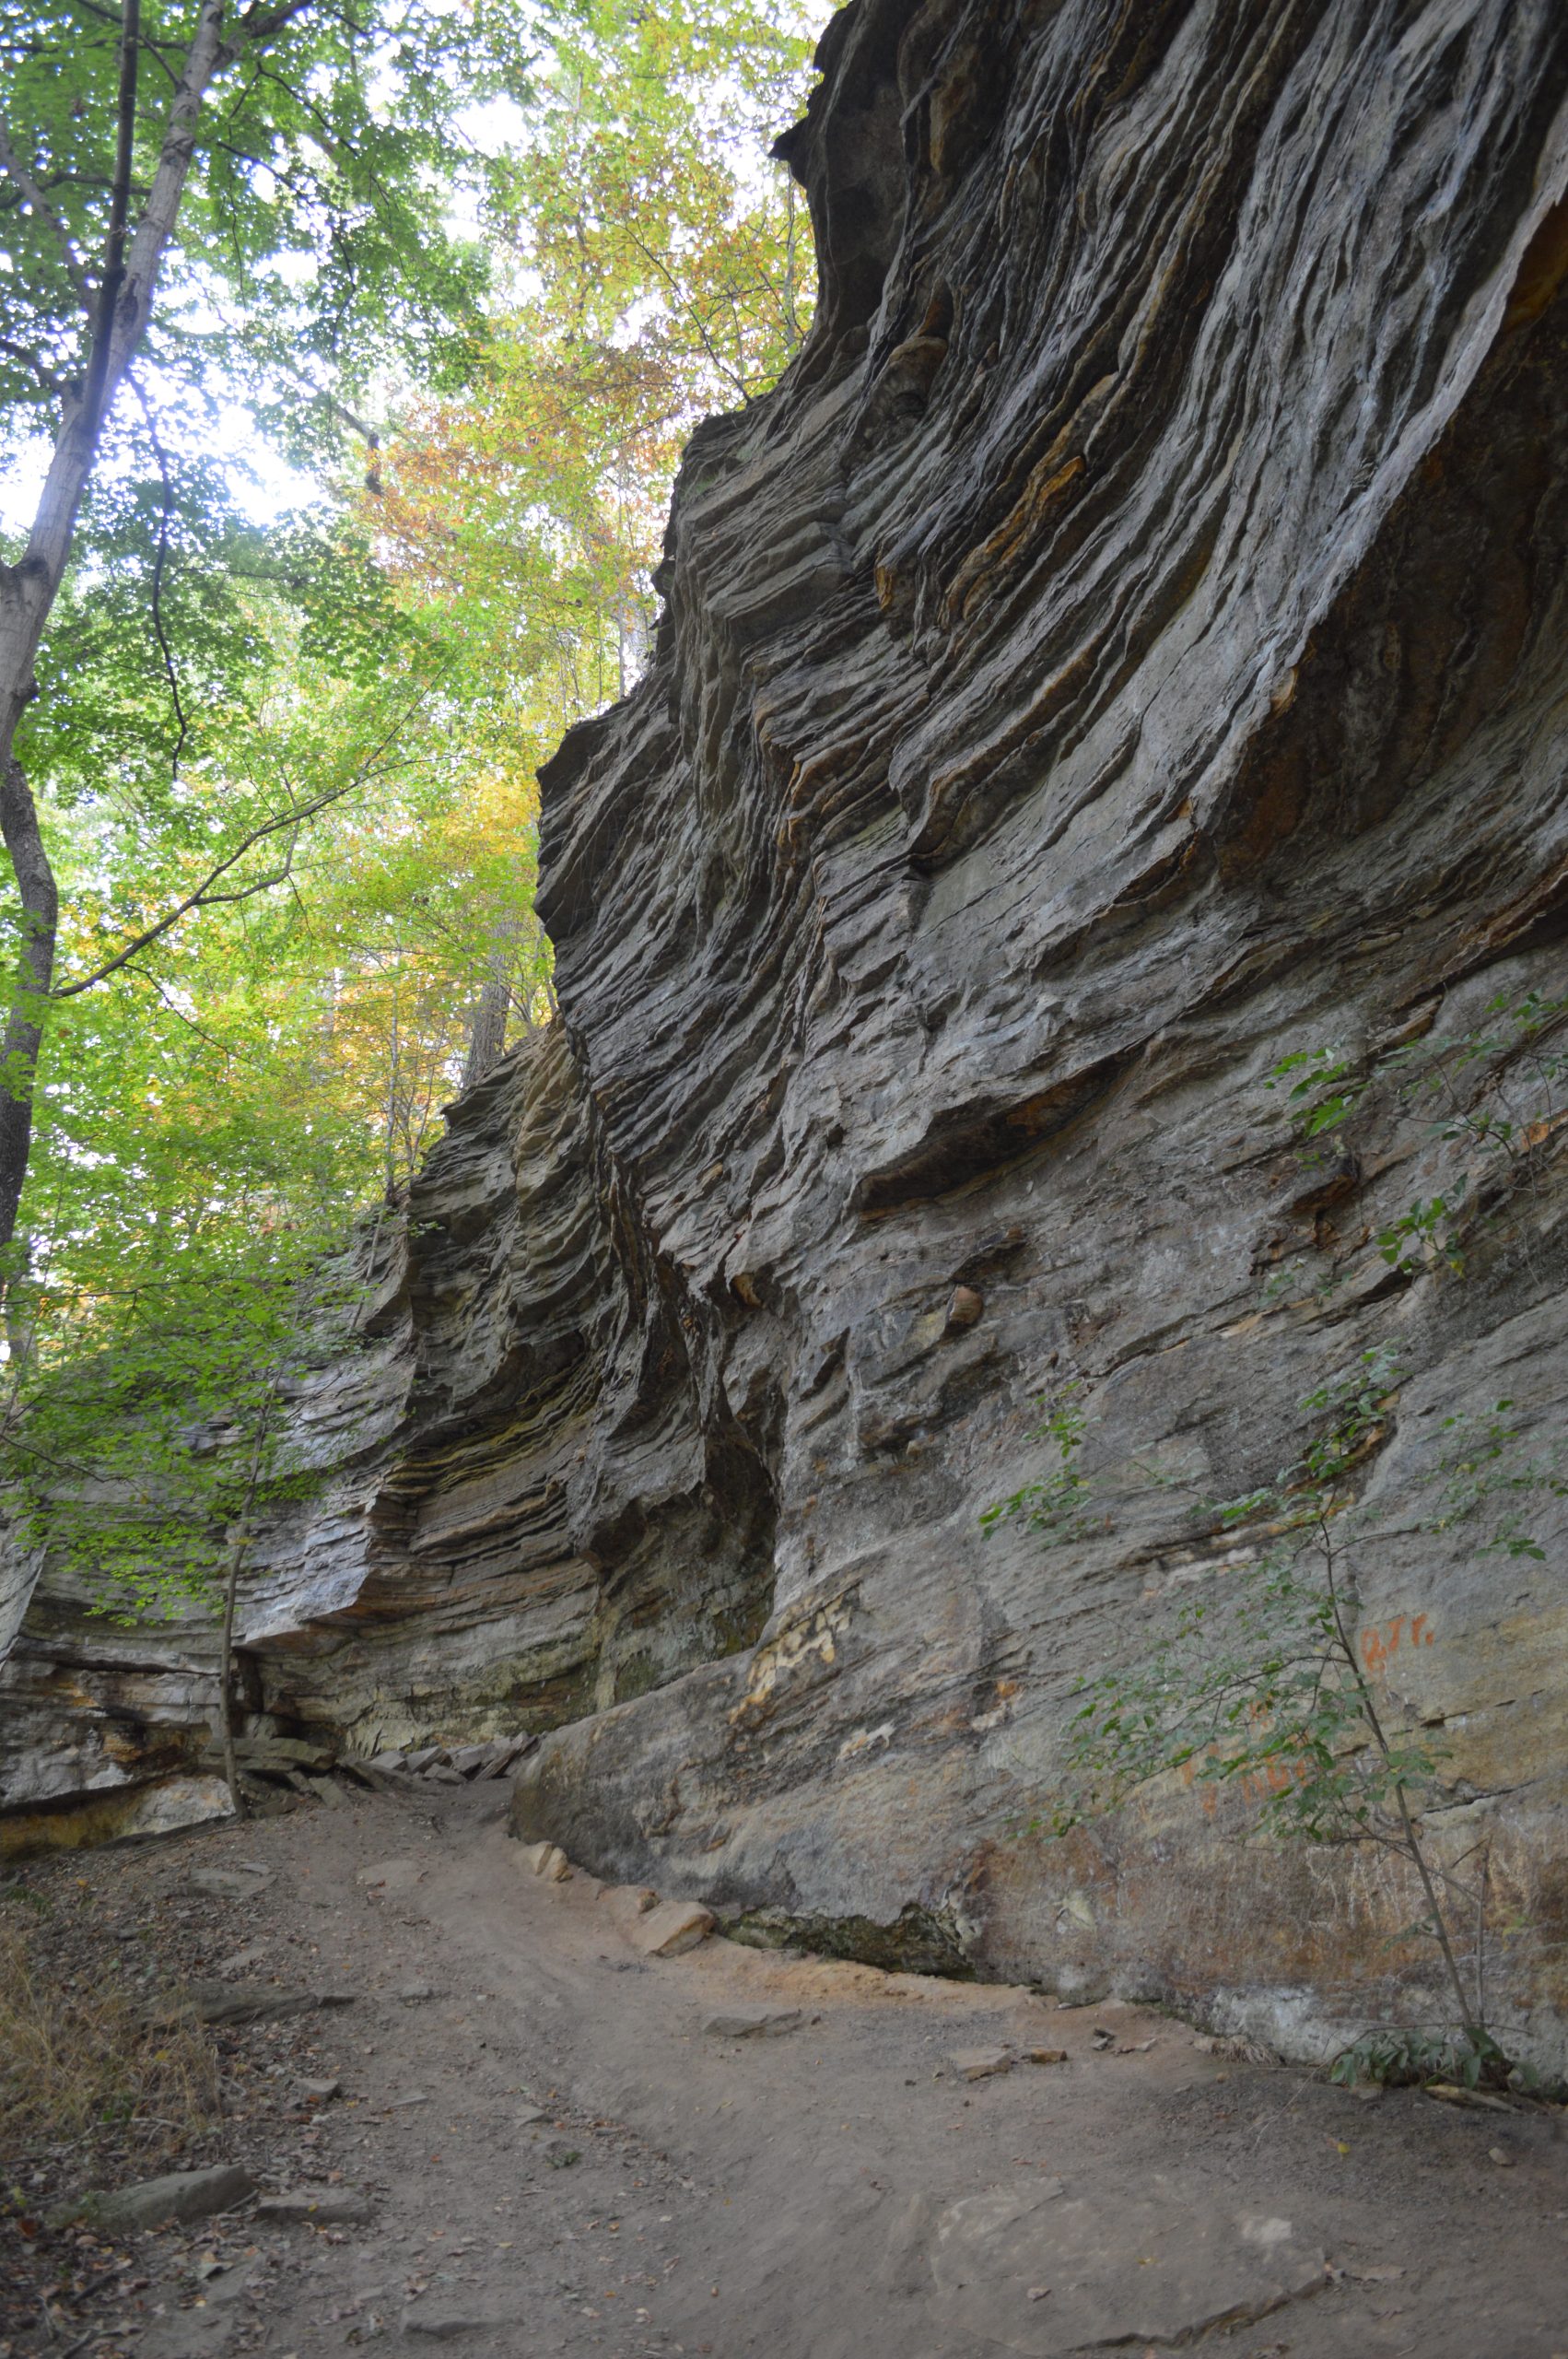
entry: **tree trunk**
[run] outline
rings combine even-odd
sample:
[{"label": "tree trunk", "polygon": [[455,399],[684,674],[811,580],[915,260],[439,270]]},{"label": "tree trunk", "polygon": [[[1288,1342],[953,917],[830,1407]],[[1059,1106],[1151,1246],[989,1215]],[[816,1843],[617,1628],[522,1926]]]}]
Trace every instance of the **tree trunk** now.
[{"label": "tree trunk", "polygon": [[[33,1089],[46,1003],[53,979],[58,924],[58,892],[32,797],[19,763],[10,755],[0,770],[0,830],[18,881],[22,907],[20,939],[9,1015],[0,1050],[0,1258],[12,1243],[29,1156],[33,1122]],[[0,1284],[7,1283],[11,1274],[6,1257],[0,1259]]]},{"label": "tree trunk", "polygon": [[0,830],[16,872],[23,911],[17,975],[0,1067],[0,1256],[11,1243],[31,1148],[33,1092],[45,1003],[53,976],[57,922],[57,893],[30,789],[14,753],[17,729],[36,690],[34,662],[67,564],[79,508],[98,458],[103,426],[146,330],[158,271],[177,221],[205,94],[212,81],[239,53],[244,37],[226,44],[222,38],[224,0],[205,0],[170,107],[152,182],[127,252],[125,233],[132,181],[139,20],[136,0],[123,0],[119,151],[87,364],[82,379],[64,398],[62,421],[25,552],[17,566],[0,565]]},{"label": "tree trunk", "polygon": [[219,1724],[224,1772],[235,1817],[242,1818],[247,1814],[239,1778],[235,1744],[232,1689],[233,1634],[237,1605],[238,1580],[248,1547],[248,1537],[242,1534],[231,1545],[226,1574],[219,1666]]},{"label": "tree trunk", "polygon": [[497,1063],[505,1050],[505,1039],[510,995],[506,980],[493,973],[483,985],[475,1002],[471,1020],[470,1039],[462,1083],[464,1088],[472,1087]]}]

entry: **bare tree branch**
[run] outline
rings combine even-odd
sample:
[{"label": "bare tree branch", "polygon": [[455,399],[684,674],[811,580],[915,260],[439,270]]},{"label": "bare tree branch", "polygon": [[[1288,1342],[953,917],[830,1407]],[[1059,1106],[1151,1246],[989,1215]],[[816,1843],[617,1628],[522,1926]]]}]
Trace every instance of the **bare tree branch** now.
[{"label": "bare tree branch", "polygon": [[36,352],[6,337],[0,337],[0,351],[7,354],[30,369],[40,383],[56,397],[63,397],[66,388],[64,381],[45,366]]}]

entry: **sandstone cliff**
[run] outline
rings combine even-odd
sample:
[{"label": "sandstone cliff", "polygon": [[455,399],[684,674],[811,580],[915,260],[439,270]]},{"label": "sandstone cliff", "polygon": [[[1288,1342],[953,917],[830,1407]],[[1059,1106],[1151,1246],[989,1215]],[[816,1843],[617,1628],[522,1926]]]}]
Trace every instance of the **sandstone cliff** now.
[{"label": "sandstone cliff", "polygon": [[[1381,1946],[1400,1895],[1368,1864],[1258,1849],[1181,1793],[1057,1844],[1030,1829],[1054,1790],[1075,1679],[1136,1652],[1221,1544],[1195,1539],[1190,1505],[1265,1481],[1302,1442],[1302,1397],[1375,1344],[1398,1349],[1402,1383],[1364,1479],[1388,1517],[1362,1579],[1369,1661],[1450,1745],[1445,1840],[1492,1843],[1503,2018],[1530,2050],[1562,2060],[1568,1686],[1562,1504],[1535,1561],[1418,1528],[1445,1417],[1512,1399],[1524,1449],[1550,1454],[1567,1387],[1562,1168],[1550,1039],[1491,1011],[1567,990],[1568,22],[1553,0],[853,0],[824,41],[822,88],[781,149],[811,194],[824,281],[810,342],[775,394],[695,434],[674,499],[654,660],[629,700],[571,735],[544,773],[544,911],[565,1021],[455,1108],[356,1359],[298,1404],[328,1487],[271,1533],[245,1612],[245,1664],[261,1725],[330,1730],[358,1752],[416,1733],[552,1729],[518,1788],[519,1822],[591,1865],[866,1957],[1174,1995],[1307,2052],[1366,2013],[1380,1978],[1420,1961]],[[144,1810],[158,1777],[197,1771],[211,1679],[201,1632],[111,1642],[45,1576],[1,1690],[13,1808]],[[1078,1381],[1099,1525],[1067,1549],[978,1516],[1038,1468],[1037,1398]],[[1270,1069],[1327,1047],[1369,1084],[1332,1162],[1305,1165]],[[1393,1050],[1468,1041],[1449,1114],[1390,1079]],[[1377,1238],[1464,1172],[1463,1203],[1391,1263]]]}]

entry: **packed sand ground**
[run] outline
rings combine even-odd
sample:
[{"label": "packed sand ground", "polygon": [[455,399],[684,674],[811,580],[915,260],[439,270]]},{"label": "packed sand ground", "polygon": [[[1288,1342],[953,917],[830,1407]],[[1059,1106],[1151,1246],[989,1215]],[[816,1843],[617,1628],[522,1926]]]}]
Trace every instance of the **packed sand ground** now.
[{"label": "packed sand ground", "polygon": [[[12,2353],[322,2359],[382,2338],[449,2341],[474,2359],[701,2354],[734,2359],[958,2359],[1120,2349],[1159,2359],[1197,2343],[1240,2359],[1568,2359],[1568,2123],[1556,2109],[1460,2110],[1409,2090],[1370,2103],[1304,2073],[1217,2052],[1168,2016],[1114,2005],[1066,2010],[1021,1989],[951,1983],[709,1942],[677,1958],[645,1958],[590,1877],[540,1883],[504,1830],[504,1786],[352,1802],[24,1870],[7,1906],[69,1931],[73,1959],[134,1955],[148,1989],[181,1973],[353,1996],[230,2038],[229,2117],[179,2163],[245,2162],[262,2188],[313,2194],[313,2222],[274,2224],[250,2201],[215,2219],[120,2239],[50,2224],[45,2209],[80,2190],[59,2154],[10,2189],[4,2231]],[[801,2021],[765,2037],[712,2027],[766,2009]],[[954,2057],[1003,2049],[1010,2068],[971,2082]],[[190,1879],[217,1869],[265,1887],[193,1894]],[[303,2076],[340,2086],[330,2098],[300,2096]]]}]

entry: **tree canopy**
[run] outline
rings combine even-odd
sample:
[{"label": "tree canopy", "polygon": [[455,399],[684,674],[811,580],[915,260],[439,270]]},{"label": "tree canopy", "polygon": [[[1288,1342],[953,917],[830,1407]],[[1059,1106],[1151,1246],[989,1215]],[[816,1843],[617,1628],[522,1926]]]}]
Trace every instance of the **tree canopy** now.
[{"label": "tree canopy", "polygon": [[[554,1020],[549,947],[532,914],[538,766],[567,725],[631,686],[648,638],[668,483],[690,425],[766,389],[804,332],[814,270],[799,196],[766,150],[802,104],[819,18],[708,0],[648,12],[626,0],[225,6],[222,0],[63,0],[48,9],[0,2],[0,265],[7,287],[0,381],[0,823],[9,1019],[0,1073],[0,1246],[6,1255],[7,1445],[44,1513],[37,1467],[54,1446],[79,1470],[92,1423],[145,1393],[151,1337],[210,1417],[217,1370],[267,1356],[217,1336],[214,1306],[263,1281],[285,1306],[368,1207],[395,1208],[451,1097],[525,1028]],[[55,1543],[89,1526],[65,1510],[77,1473],[59,1495]],[[144,1437],[183,1431],[172,1410],[141,1421]]]}]

